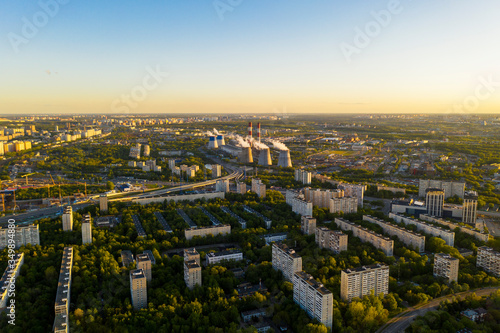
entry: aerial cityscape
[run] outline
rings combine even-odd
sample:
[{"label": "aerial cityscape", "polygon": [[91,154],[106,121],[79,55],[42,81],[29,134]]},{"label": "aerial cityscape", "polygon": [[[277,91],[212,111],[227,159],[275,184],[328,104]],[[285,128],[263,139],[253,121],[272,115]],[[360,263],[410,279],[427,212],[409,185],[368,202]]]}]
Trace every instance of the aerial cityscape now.
[{"label": "aerial cityscape", "polygon": [[446,332],[455,333],[500,332],[500,80],[497,15],[500,5],[496,2],[380,0],[359,2],[278,0],[159,1],[151,3],[124,1],[23,0],[0,3],[1,23],[0,167],[0,332],[82,332],[339,333]]}]

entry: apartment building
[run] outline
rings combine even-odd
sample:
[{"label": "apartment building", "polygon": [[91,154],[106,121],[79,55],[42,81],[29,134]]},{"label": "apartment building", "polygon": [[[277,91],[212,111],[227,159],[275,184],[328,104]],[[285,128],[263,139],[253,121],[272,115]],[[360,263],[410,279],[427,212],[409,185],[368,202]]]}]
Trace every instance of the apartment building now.
[{"label": "apartment building", "polygon": [[251,191],[255,193],[261,198],[265,198],[266,194],[266,185],[259,179],[253,178],[252,180],[251,187]]},{"label": "apartment building", "polygon": [[434,188],[443,190],[445,195],[445,199],[456,195],[461,198],[464,198],[465,190],[465,183],[457,182],[449,182],[438,180],[431,180],[419,179],[419,197],[425,197],[427,189]]},{"label": "apartment building", "polygon": [[133,308],[137,310],[143,309],[147,307],[147,278],[142,269],[137,269],[135,270],[131,270],[129,274],[130,286],[131,296]]},{"label": "apartment building", "polygon": [[373,291],[375,295],[384,294],[388,294],[389,284],[389,266],[378,264],[371,265],[350,269],[346,269],[341,272],[341,297],[342,299],[350,302],[355,297],[361,298],[365,295],[369,295]]},{"label": "apartment building", "polygon": [[311,216],[302,216],[301,219],[301,230],[303,234],[310,235],[315,234],[316,226],[316,219]]},{"label": "apartment building", "polygon": [[72,276],[73,252],[73,247],[64,247],[63,253],[56,296],[55,303],[55,312],[54,331],[69,331],[69,322],[68,318],[69,314],[70,299],[70,295]]},{"label": "apartment building", "polygon": [[358,205],[362,207],[363,207],[364,193],[366,189],[366,185],[362,185],[350,184],[341,183],[338,185],[338,189],[344,191],[344,196],[349,197],[356,197],[358,200]]},{"label": "apartment building", "polygon": [[26,226],[17,226],[13,229],[7,227],[7,226],[0,228],[0,250],[8,246],[9,234],[12,234],[12,230],[14,230],[14,234],[15,248],[19,248],[26,245],[30,244],[34,246],[36,245],[40,245],[39,229],[39,225],[30,225]]},{"label": "apartment building", "polygon": [[483,268],[487,272],[492,274],[500,278],[500,252],[496,251],[491,248],[484,246],[478,248],[476,266]]},{"label": "apartment building", "polygon": [[100,211],[103,212],[107,212],[108,210],[108,198],[106,194],[101,194],[99,198],[99,203]]},{"label": "apartment building", "polygon": [[241,194],[246,194],[247,192],[247,185],[243,182],[237,182],[236,185],[236,193]]},{"label": "apartment building", "polygon": [[216,186],[215,188],[216,192],[225,192],[225,193],[229,192],[229,180],[225,179],[220,179],[216,180]]},{"label": "apartment building", "polygon": [[196,228],[186,229],[185,232],[185,236],[187,240],[189,240],[196,236],[204,237],[210,235],[216,236],[220,234],[224,235],[232,233],[231,232],[231,226],[229,225],[218,225],[216,226],[212,225],[212,226]]},{"label": "apartment building", "polygon": [[447,254],[441,253],[437,253],[434,257],[434,262],[433,275],[437,277],[442,277],[448,279],[448,283],[454,281],[458,281],[459,260]]},{"label": "apartment building", "polygon": [[193,289],[197,285],[201,286],[202,284],[201,262],[199,253],[197,252],[195,248],[190,249],[184,249],[184,279],[186,284],[189,289]]},{"label": "apartment building", "polygon": [[313,212],[313,203],[309,201],[304,200],[304,199],[301,194],[295,191],[287,190],[286,193],[286,203],[292,207],[292,211],[303,216],[312,216]]},{"label": "apartment building", "polygon": [[214,163],[211,167],[212,174],[212,178],[216,178],[221,177],[222,173],[222,169],[221,165],[215,164]]},{"label": "apartment building", "polygon": [[[418,232],[424,232],[433,236],[438,237],[445,240],[446,244],[450,246],[454,246],[455,233],[449,230],[444,229],[440,227],[427,223],[423,221],[420,221],[397,214],[389,213],[389,218],[393,219],[399,223],[403,223],[406,225],[416,225]],[[426,219],[426,215],[423,214],[419,216],[422,219]]]},{"label": "apartment building", "polygon": [[141,254],[137,254],[136,257],[136,269],[140,270],[139,269],[143,271],[147,281],[150,282],[152,281],[152,262],[148,254],[143,253]]},{"label": "apartment building", "polygon": [[462,207],[462,222],[471,225],[476,226],[477,214],[478,196],[477,192],[470,191],[472,192],[466,192],[464,196],[463,206]]},{"label": "apartment building", "polygon": [[420,253],[425,250],[425,236],[414,232],[410,230],[407,230],[396,225],[376,218],[368,215],[364,215],[362,220],[379,225],[385,233],[391,236],[397,236],[400,241],[406,245],[413,247],[416,251]]},{"label": "apartment building", "polygon": [[82,244],[87,244],[92,243],[92,225],[91,218],[90,214],[87,214],[83,216],[82,227]]},{"label": "apartment building", "polygon": [[62,215],[62,225],[63,231],[72,231],[73,229],[73,211],[71,206],[66,206]]},{"label": "apartment building", "polygon": [[344,198],[344,190],[326,190],[316,189],[314,190],[310,188],[304,188],[304,196],[306,201],[310,201],[315,206],[323,208],[330,208],[330,200],[337,198]]},{"label": "apartment building", "polygon": [[[24,253],[16,253],[12,259],[14,260],[13,267],[7,266],[0,280],[0,312],[4,310],[8,306],[9,294],[9,290],[11,287],[11,282],[16,280],[15,279],[19,276],[21,268],[24,262]],[[14,278],[14,280],[11,279]]]},{"label": "apartment building", "polygon": [[354,223],[340,218],[336,218],[334,223],[344,231],[352,231],[354,236],[360,238],[364,242],[368,242],[377,248],[383,251],[386,256],[392,256],[393,254],[394,241],[389,238],[376,233],[360,226]]},{"label": "apartment building", "polygon": [[211,252],[206,255],[206,265],[218,264],[222,262],[229,261],[238,261],[243,260],[243,253],[239,250],[226,250],[228,251],[223,251],[215,253]]},{"label": "apartment building", "polygon": [[332,251],[336,254],[347,250],[348,242],[348,236],[341,231],[335,230],[331,230],[325,227],[317,227],[315,233],[315,240],[319,247],[322,249],[326,248]]},{"label": "apartment building", "polygon": [[330,203],[329,207],[330,213],[337,213],[341,212],[346,213],[356,213],[358,210],[358,199],[355,197],[343,197],[341,198],[334,198],[330,199]]},{"label": "apartment building", "polygon": [[331,329],[333,320],[333,294],[320,283],[314,280],[312,276],[300,270],[293,275],[293,296],[294,302],[298,304],[311,318],[316,319],[327,327]]},{"label": "apartment building", "polygon": [[299,169],[296,169],[294,173],[294,177],[295,181],[297,181],[303,184],[311,184],[312,177],[312,173],[311,172]]},{"label": "apartment building", "polygon": [[302,270],[302,259],[294,250],[289,248],[285,244],[277,243],[273,243],[272,248],[272,266],[273,268],[282,272],[285,279],[291,282],[293,279],[293,274]]}]

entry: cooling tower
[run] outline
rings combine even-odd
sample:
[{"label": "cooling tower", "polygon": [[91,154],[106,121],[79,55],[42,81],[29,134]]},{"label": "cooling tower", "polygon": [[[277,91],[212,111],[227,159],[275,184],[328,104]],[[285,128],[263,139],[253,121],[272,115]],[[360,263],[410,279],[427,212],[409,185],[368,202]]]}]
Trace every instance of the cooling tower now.
[{"label": "cooling tower", "polygon": [[215,136],[210,136],[209,139],[208,148],[213,149],[217,149],[218,147],[217,141]]},{"label": "cooling tower", "polygon": [[217,138],[217,143],[220,148],[222,146],[225,145],[225,139],[223,135],[218,135]]},{"label": "cooling tower", "polygon": [[250,147],[244,147],[243,146],[242,151],[240,154],[240,159],[242,163],[253,163],[253,158],[252,151]]},{"label": "cooling tower", "polygon": [[279,155],[278,162],[278,166],[283,167],[292,167],[292,164],[289,150],[280,150]]},{"label": "cooling tower", "polygon": [[270,148],[266,148],[261,150],[260,149],[258,164],[262,166],[271,166],[272,164],[270,152]]}]

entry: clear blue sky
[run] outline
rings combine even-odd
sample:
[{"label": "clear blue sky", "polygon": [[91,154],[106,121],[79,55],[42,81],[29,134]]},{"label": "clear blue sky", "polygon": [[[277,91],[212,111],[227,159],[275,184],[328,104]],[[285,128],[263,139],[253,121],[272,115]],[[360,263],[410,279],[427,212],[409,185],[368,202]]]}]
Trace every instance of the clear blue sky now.
[{"label": "clear blue sky", "polygon": [[[220,18],[212,0],[105,1],[89,0],[68,0],[39,30],[35,37],[23,34],[24,18],[32,23],[42,9],[37,1],[18,0],[0,2],[0,113],[119,112],[117,106],[124,105],[121,96],[142,85],[149,69],[158,67],[169,74],[158,86],[148,91],[146,98],[126,108],[131,112],[271,112],[279,108],[292,112],[445,112],[474,94],[482,76],[500,82],[500,47],[498,42],[500,2],[493,0],[472,1],[462,0],[400,0],[397,14],[391,14],[390,21],[370,38],[369,45],[361,47],[347,60],[340,46],[348,44],[355,47],[356,27],[364,29],[375,21],[371,11],[387,10],[391,1],[263,0],[243,0]],[[499,112],[500,87],[489,94],[482,94],[477,106],[471,105],[466,112]],[[12,45],[13,34],[26,39],[17,48]],[[238,3],[236,0],[222,0],[218,3]],[[40,0],[45,4],[58,0]]]}]

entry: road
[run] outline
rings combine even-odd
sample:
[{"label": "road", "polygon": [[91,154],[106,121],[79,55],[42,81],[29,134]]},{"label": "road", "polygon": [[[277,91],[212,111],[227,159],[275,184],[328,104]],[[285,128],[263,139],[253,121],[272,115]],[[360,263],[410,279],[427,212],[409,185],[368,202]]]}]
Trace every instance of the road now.
[{"label": "road", "polygon": [[414,319],[419,316],[423,316],[427,312],[436,310],[441,302],[447,299],[458,296],[464,297],[474,293],[478,296],[486,296],[499,289],[499,287],[494,287],[490,288],[478,289],[451,295],[444,296],[433,300],[419,308],[415,308],[411,307],[408,310],[393,318],[385,325],[375,333],[389,333],[404,332],[406,328],[408,328]]},{"label": "road", "polygon": [[[15,215],[8,215],[0,218],[0,226],[7,224],[9,219],[14,219],[16,224],[21,224],[43,218],[50,217],[54,217],[61,213],[62,208],[59,206],[50,207],[28,212],[23,213]],[[86,207],[92,203],[82,203],[73,205],[72,204],[73,210],[77,210]]]}]

